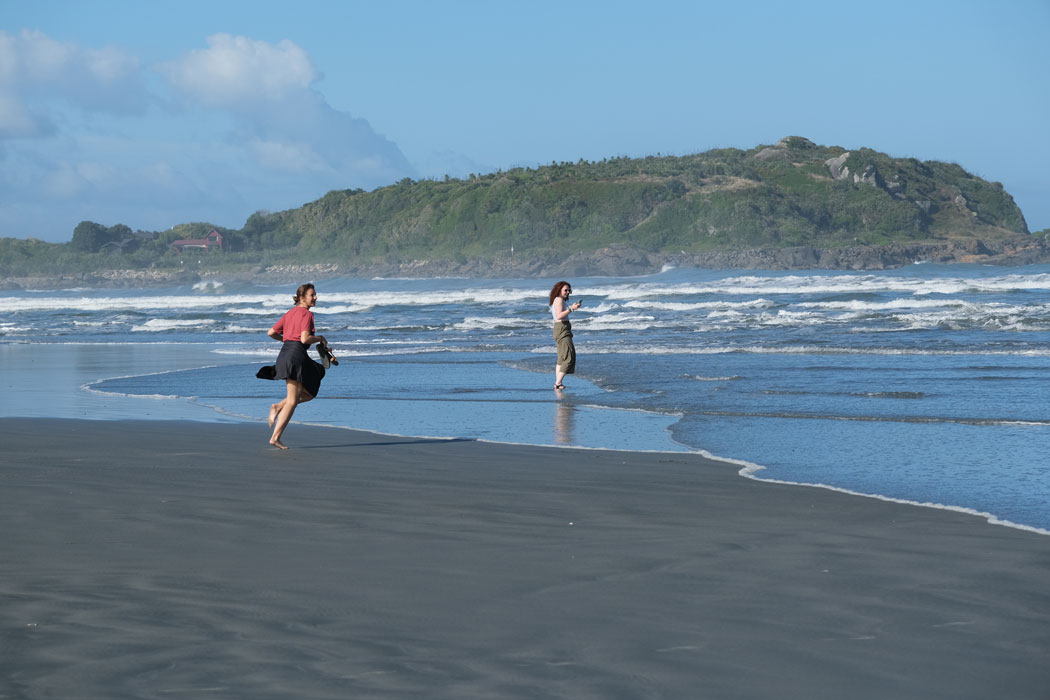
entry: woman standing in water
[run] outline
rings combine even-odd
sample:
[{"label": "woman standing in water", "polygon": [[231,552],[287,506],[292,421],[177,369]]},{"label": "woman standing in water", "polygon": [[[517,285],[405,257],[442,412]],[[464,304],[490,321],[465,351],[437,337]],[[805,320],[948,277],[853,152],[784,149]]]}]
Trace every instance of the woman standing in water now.
[{"label": "woman standing in water", "polygon": [[554,321],[553,333],[558,349],[558,357],[556,366],[554,390],[564,389],[563,381],[565,374],[573,374],[575,369],[576,355],[571,328],[571,324],[568,319],[569,314],[580,307],[580,302],[568,306],[568,298],[572,292],[571,285],[565,281],[559,281],[553,287],[549,296],[549,303]]},{"label": "woman standing in water", "polygon": [[311,344],[318,343],[325,347],[327,343],[324,336],[315,335],[314,317],[310,309],[316,305],[317,297],[314,285],[307,283],[299,287],[294,298],[295,305],[267,332],[270,337],[284,342],[275,364],[276,378],[286,380],[287,396],[281,401],[270,406],[268,422],[273,429],[270,444],[281,449],[288,449],[281,441],[281,437],[298,404],[312,400],[318,393],[325,372],[324,367],[308,357],[307,350]]}]

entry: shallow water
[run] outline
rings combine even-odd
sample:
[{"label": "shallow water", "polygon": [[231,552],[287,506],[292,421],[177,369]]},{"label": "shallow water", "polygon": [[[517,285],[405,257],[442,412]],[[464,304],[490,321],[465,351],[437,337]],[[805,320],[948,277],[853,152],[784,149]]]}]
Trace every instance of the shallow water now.
[{"label": "shallow water", "polygon": [[[297,409],[296,420],[410,435],[460,436],[510,442],[647,450],[697,450],[764,466],[763,477],[833,486],[883,496],[971,508],[1026,525],[1050,529],[1050,425],[1044,396],[1050,384],[1050,267],[1002,268],[921,265],[885,273],[800,273],[676,270],[642,278],[571,280],[585,307],[573,317],[580,371],[560,397],[551,390],[554,349],[546,297],[553,280],[335,280],[320,284],[317,323],[343,360],[327,376],[318,399]],[[272,361],[279,347],[264,332],[289,305],[293,289],[203,284],[174,290],[21,292],[0,297],[0,355],[20,376],[4,378],[10,388],[30,390],[29,414],[86,417],[191,417],[202,420],[264,417],[266,403],[281,396],[282,386],[253,378],[258,366]],[[193,398],[188,400],[131,398],[143,395]],[[26,342],[44,335],[48,350]],[[8,404],[3,415],[17,415],[19,408]]]}]

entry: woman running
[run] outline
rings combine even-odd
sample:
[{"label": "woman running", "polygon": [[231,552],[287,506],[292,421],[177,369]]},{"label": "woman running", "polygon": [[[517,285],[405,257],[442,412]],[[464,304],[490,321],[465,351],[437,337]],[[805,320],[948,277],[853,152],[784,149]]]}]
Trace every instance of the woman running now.
[{"label": "woman running", "polygon": [[270,444],[281,449],[288,449],[281,441],[281,437],[298,404],[312,400],[318,393],[325,371],[324,367],[308,357],[307,350],[311,344],[319,343],[324,347],[328,345],[324,336],[315,335],[314,317],[310,309],[316,305],[317,297],[314,285],[307,283],[299,287],[294,298],[295,306],[282,316],[267,333],[270,337],[284,342],[275,365],[275,379],[286,380],[287,396],[270,407],[268,422],[273,429]]}]

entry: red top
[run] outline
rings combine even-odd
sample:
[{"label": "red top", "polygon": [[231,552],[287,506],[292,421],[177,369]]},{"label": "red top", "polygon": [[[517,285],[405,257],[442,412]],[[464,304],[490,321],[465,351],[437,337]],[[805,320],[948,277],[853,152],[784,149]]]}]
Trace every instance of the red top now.
[{"label": "red top", "polygon": [[284,341],[293,340],[300,341],[304,330],[308,331],[309,335],[315,335],[314,316],[307,307],[297,306],[291,309],[273,326],[273,330],[281,334]]}]

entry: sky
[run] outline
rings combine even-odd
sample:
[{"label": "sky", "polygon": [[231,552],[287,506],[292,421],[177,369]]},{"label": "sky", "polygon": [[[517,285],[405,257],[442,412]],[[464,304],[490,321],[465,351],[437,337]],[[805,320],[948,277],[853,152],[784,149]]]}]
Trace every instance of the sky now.
[{"label": "sky", "polygon": [[382,187],[406,177],[439,179],[561,162],[623,156],[682,155],[726,147],[748,149],[796,134],[822,145],[874,149],[893,156],[952,162],[987,180],[1001,182],[1022,209],[1032,232],[1050,227],[1050,0],[885,0],[879,3],[667,0],[533,1],[529,2],[402,0],[398,2],[229,0],[129,1],[0,0],[0,236],[67,242],[80,220],[153,231],[200,220],[238,230],[253,212],[294,209],[333,190]]}]

